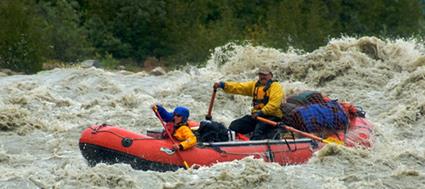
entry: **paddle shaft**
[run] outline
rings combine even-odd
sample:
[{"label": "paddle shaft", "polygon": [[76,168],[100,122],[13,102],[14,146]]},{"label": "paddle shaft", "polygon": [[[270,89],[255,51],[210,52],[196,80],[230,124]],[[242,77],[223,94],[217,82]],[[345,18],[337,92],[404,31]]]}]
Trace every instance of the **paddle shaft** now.
[{"label": "paddle shaft", "polygon": [[[165,124],[156,107],[154,107],[152,108],[156,115],[160,121],[162,125],[163,126],[165,131],[170,139],[175,146],[176,142],[173,138],[171,134],[167,129]],[[176,152],[177,156],[181,159],[186,169],[190,168],[189,167],[188,163],[185,161],[179,152],[179,149],[177,149]]]},{"label": "paddle shaft", "polygon": [[212,110],[216,95],[217,89],[214,88],[213,91],[209,106],[207,116],[206,114],[206,119],[209,120],[213,119],[212,118],[211,113],[212,115]]},{"label": "paddle shaft", "polygon": [[[295,133],[297,133],[308,138],[322,142],[327,144],[332,143],[324,139],[323,139],[315,135],[298,130],[292,127],[291,127],[284,125],[280,125],[283,127],[287,130],[291,131]],[[279,124],[277,122],[269,120],[265,118],[261,117],[257,117],[257,121],[258,120],[265,123],[275,126],[279,126]]]}]

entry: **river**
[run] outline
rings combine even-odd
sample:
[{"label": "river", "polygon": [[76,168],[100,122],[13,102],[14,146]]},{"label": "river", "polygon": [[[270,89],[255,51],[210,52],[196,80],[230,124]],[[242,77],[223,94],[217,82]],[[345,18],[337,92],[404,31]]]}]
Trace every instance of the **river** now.
[{"label": "river", "polygon": [[[305,189],[328,188],[348,189],[355,188],[425,188],[425,48],[423,43],[410,39],[389,40],[372,37],[344,37],[330,40],[329,44],[309,53],[294,49],[283,52],[277,49],[247,45],[228,44],[214,49],[205,67],[186,66],[159,76],[151,75],[145,72],[110,71],[94,68],[68,68],[43,71],[33,75],[0,76],[0,188],[146,188],[150,189],[169,188],[301,188]],[[250,158],[197,169],[181,170],[174,172],[161,172],[133,170],[129,165],[121,164],[112,165],[100,164],[94,167],[89,167],[79,151],[78,142],[82,130],[93,124],[109,123],[136,132],[144,133],[147,129],[158,129],[162,127],[149,107],[154,103],[160,103],[170,110],[178,105],[190,106],[192,119],[203,120],[207,111],[212,92],[212,84],[216,81],[244,81],[256,79],[256,69],[265,63],[273,68],[274,78],[280,81],[287,95],[306,89],[319,91],[333,98],[350,101],[367,112],[366,116],[374,125],[375,144],[372,149],[353,148],[349,149],[332,145],[316,153],[306,164],[285,166]],[[219,91],[213,109],[213,118],[228,125],[232,120],[248,113],[251,101],[249,97],[229,95]]]}]

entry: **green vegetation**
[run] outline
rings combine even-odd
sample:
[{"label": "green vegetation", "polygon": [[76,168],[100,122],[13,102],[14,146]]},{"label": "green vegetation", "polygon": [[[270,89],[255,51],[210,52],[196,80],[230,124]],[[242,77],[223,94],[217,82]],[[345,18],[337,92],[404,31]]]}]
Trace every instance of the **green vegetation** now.
[{"label": "green vegetation", "polygon": [[370,35],[389,38],[415,36],[421,38],[425,35],[425,2],[421,0],[377,0],[371,1],[357,0],[244,0],[87,0],[1,0],[0,5],[0,67],[28,73],[34,73],[42,69],[42,64],[46,62],[60,62],[70,64],[95,57],[105,66],[113,68],[121,64],[142,67],[145,60],[149,58],[158,59],[163,64],[173,67],[188,63],[201,64],[209,57],[211,49],[229,42],[243,43],[247,40],[251,43],[285,50],[290,47],[311,51],[327,43],[329,39],[343,35],[356,36]]},{"label": "green vegetation", "polygon": [[0,63],[1,67],[9,68],[10,69],[29,73],[41,70],[43,58],[48,57],[50,51],[47,47],[48,45],[43,34],[45,31],[43,25],[42,18],[36,14],[35,10],[27,8],[30,6],[35,4],[30,1],[0,1]]}]

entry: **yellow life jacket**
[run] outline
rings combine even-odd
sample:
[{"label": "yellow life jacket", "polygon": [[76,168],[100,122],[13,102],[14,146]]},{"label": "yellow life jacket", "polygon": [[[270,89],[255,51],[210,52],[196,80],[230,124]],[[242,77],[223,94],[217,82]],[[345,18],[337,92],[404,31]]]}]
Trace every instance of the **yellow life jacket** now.
[{"label": "yellow life jacket", "polygon": [[184,150],[188,149],[196,145],[197,142],[197,138],[196,137],[188,125],[186,123],[178,126],[175,126],[175,129],[173,133],[173,137],[174,137],[181,143],[179,144],[183,147],[183,151]]},{"label": "yellow life jacket", "polygon": [[253,110],[260,110],[268,103],[269,99],[270,91],[268,90],[272,84],[273,82],[277,82],[277,80],[270,80],[265,84],[267,85],[261,85],[261,83],[259,80],[255,85],[255,87],[253,93],[253,98],[252,102]]}]

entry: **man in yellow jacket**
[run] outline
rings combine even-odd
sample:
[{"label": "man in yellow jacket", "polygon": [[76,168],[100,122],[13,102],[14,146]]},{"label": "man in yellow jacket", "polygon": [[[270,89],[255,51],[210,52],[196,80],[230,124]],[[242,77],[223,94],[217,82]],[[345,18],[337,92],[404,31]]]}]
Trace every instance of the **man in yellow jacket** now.
[{"label": "man in yellow jacket", "polygon": [[238,133],[247,134],[253,132],[251,139],[252,140],[272,139],[273,137],[277,137],[275,127],[261,122],[256,119],[257,116],[263,117],[275,121],[280,121],[283,114],[280,108],[282,101],[286,96],[280,83],[272,79],[273,75],[271,69],[265,66],[259,68],[258,74],[259,78],[257,81],[239,82],[218,82],[214,83],[214,89],[221,88],[227,93],[249,96],[253,97],[251,114],[235,120],[231,122],[229,129]]}]

